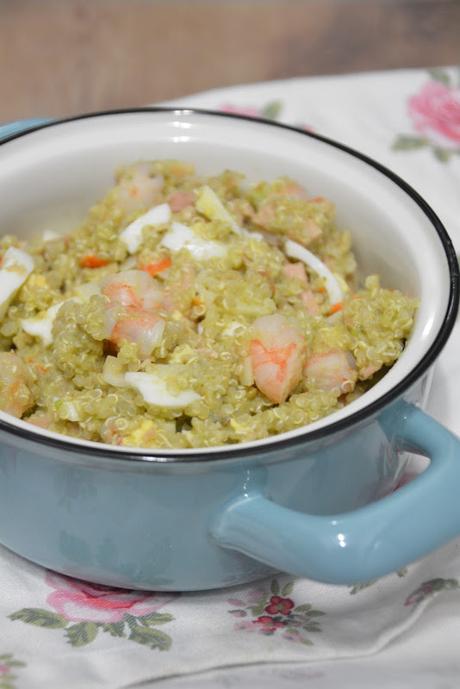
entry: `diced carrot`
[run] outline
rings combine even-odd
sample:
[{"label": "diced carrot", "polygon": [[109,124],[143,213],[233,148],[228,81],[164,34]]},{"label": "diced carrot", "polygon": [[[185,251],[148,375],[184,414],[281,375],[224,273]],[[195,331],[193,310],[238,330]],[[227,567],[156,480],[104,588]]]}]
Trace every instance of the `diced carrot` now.
[{"label": "diced carrot", "polygon": [[148,272],[152,277],[161,272],[167,269],[172,265],[172,260],[168,257],[166,257],[157,262],[153,262],[145,265],[139,265],[140,270]]},{"label": "diced carrot", "polygon": [[84,268],[90,268],[92,269],[102,267],[108,265],[109,261],[101,257],[94,255],[87,255],[80,258],[80,266]]},{"label": "diced carrot", "polygon": [[341,311],[343,308],[343,303],[339,302],[337,303],[332,305],[329,310],[329,315],[333,315],[334,314]]}]

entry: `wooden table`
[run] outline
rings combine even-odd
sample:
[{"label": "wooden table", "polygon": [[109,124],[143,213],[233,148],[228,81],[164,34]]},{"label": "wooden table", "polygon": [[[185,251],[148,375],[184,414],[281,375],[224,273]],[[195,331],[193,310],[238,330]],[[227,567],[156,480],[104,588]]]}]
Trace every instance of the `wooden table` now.
[{"label": "wooden table", "polygon": [[62,115],[101,109],[133,106],[189,94],[203,89],[246,82],[306,75],[418,66],[432,66],[459,62],[460,4],[457,0],[160,0],[0,0],[0,121],[37,115]]}]

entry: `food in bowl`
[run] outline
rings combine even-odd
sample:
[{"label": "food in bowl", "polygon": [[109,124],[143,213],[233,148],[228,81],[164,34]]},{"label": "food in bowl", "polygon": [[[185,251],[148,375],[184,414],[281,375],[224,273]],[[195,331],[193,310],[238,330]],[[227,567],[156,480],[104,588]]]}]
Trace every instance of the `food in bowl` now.
[{"label": "food in bowl", "polygon": [[324,197],[312,196],[295,181],[285,177],[248,185],[243,175],[228,170],[214,177],[200,177],[191,164],[170,160],[130,164],[116,172],[116,184],[73,232],[63,235],[54,227],[27,241],[6,234],[0,241],[0,409],[40,427],[70,436],[122,446],[169,448],[191,448],[224,445],[256,440],[304,426],[347,405],[376,383],[401,355],[414,323],[417,301],[397,290],[381,287],[378,275],[367,276],[359,285],[350,232],[337,228],[334,205]]}]

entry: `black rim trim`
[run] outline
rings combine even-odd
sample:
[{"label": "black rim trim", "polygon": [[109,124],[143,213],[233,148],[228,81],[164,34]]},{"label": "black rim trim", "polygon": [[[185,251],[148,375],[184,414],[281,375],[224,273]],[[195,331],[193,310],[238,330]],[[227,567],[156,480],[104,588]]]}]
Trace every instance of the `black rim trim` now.
[{"label": "black rim trim", "polygon": [[348,146],[329,138],[288,125],[264,119],[197,108],[171,106],[132,108],[96,112],[55,120],[31,127],[24,131],[14,133],[1,139],[0,146],[39,130],[75,121],[113,115],[164,112],[183,114],[195,114],[254,122],[294,132],[320,141],[345,152],[371,166],[392,181],[414,201],[427,217],[436,231],[444,249],[450,272],[450,292],[445,316],[435,340],[427,352],[409,374],[390,390],[372,403],[348,416],[320,429],[305,432],[293,438],[277,440],[275,436],[271,443],[244,449],[236,445],[226,450],[220,450],[200,455],[198,450],[187,455],[168,455],[141,453],[118,452],[110,449],[79,445],[63,436],[63,440],[45,437],[0,420],[0,430],[30,441],[60,450],[124,462],[139,462],[143,464],[165,464],[219,462],[228,459],[246,458],[261,454],[268,455],[311,441],[330,436],[373,416],[389,403],[397,398],[422,376],[433,363],[445,345],[455,323],[459,302],[459,265],[453,244],[444,226],[433,210],[412,186],[380,163]]}]

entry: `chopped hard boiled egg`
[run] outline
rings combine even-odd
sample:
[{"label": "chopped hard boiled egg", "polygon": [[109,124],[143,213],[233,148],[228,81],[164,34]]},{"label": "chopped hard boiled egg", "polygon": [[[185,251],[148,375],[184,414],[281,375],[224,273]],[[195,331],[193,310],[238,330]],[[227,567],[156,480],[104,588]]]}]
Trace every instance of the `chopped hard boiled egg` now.
[{"label": "chopped hard boiled egg", "polygon": [[192,390],[185,390],[175,394],[170,392],[167,388],[167,384],[163,376],[160,374],[140,372],[130,372],[125,374],[125,380],[128,385],[136,389],[147,403],[163,407],[176,408],[183,408],[200,399],[200,395]]},{"label": "chopped hard boiled egg", "polygon": [[171,217],[171,207],[166,203],[151,208],[147,213],[139,217],[127,226],[120,234],[120,238],[126,245],[130,254],[136,253],[140,248],[142,241],[142,233],[145,226],[156,226],[165,224],[169,222]]},{"label": "chopped hard boiled egg", "polygon": [[191,229],[182,223],[174,222],[169,230],[164,236],[160,244],[166,247],[171,251],[176,252],[184,248],[188,250],[197,260],[224,256],[227,251],[226,246],[220,242],[203,239],[195,234]]},{"label": "chopped hard boiled egg", "polygon": [[325,280],[325,285],[329,298],[331,306],[338,303],[342,302],[343,298],[343,293],[341,288],[337,279],[331,271],[318,257],[301,245],[291,240],[285,241],[285,252],[289,257],[299,259],[313,270]]},{"label": "chopped hard boiled egg", "polygon": [[53,342],[52,331],[53,323],[61,307],[65,302],[61,301],[49,308],[42,317],[38,317],[26,319],[22,319],[20,322],[23,330],[29,334],[40,338],[45,346],[49,346]]},{"label": "chopped hard boiled egg", "polygon": [[219,220],[227,223],[231,227],[232,231],[239,235],[242,234],[242,229],[224,206],[221,200],[217,195],[209,186],[205,185],[201,189],[195,204],[197,210],[203,215],[210,220]]},{"label": "chopped hard boiled egg", "polygon": [[19,288],[24,284],[34,267],[34,260],[28,253],[13,247],[9,247],[4,255],[0,271],[0,318],[3,317],[10,301],[14,296]]},{"label": "chopped hard boiled egg", "polygon": [[121,363],[117,357],[108,355],[105,360],[102,372],[102,376],[104,381],[109,384],[116,387],[124,387],[128,384],[125,378],[125,374]]},{"label": "chopped hard boiled egg", "polygon": [[86,283],[75,288],[75,297],[58,302],[52,306],[41,316],[20,320],[21,326],[24,331],[33,336],[39,337],[42,341],[45,348],[53,343],[52,330],[54,322],[61,307],[66,303],[70,301],[74,301],[78,303],[89,300],[92,295],[100,293],[100,287],[95,283]]}]

